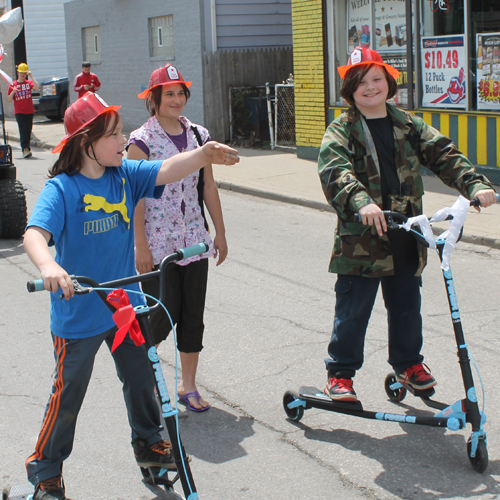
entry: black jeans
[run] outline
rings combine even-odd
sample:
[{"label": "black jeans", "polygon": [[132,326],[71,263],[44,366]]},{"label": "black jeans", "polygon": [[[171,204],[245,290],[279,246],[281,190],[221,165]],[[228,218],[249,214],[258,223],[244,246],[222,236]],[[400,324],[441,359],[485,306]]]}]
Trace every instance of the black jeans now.
[{"label": "black jeans", "polygon": [[398,374],[410,367],[423,361],[423,357],[420,353],[423,341],[422,335],[421,300],[420,290],[421,276],[415,277],[416,266],[402,266],[396,268],[396,273],[392,276],[373,278],[351,275],[339,275],[335,286],[336,298],[334,326],[328,350],[331,359],[324,360],[330,377],[334,376],[338,372],[342,372],[340,378],[352,377],[362,366],[366,331],[379,286],[381,286],[388,319],[389,362]]},{"label": "black jeans", "polygon": [[22,150],[26,149],[30,149],[30,140],[32,131],[33,121],[33,114],[26,114],[18,113],[14,115],[18,124],[20,136],[20,144]]}]

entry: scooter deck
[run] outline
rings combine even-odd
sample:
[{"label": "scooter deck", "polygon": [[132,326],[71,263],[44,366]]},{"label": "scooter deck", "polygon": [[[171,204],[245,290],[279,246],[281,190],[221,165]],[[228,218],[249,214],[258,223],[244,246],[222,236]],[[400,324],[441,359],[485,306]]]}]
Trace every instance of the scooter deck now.
[{"label": "scooter deck", "polygon": [[2,500],[32,500],[32,496],[34,492],[34,487],[29,483],[25,483],[27,484],[15,485],[8,487],[3,490]]},{"label": "scooter deck", "polygon": [[299,398],[305,401],[310,407],[314,407],[331,411],[345,411],[345,410],[357,412],[363,411],[363,407],[360,401],[351,402],[341,401],[335,401],[330,398],[321,390],[314,387],[302,386],[299,390]]}]

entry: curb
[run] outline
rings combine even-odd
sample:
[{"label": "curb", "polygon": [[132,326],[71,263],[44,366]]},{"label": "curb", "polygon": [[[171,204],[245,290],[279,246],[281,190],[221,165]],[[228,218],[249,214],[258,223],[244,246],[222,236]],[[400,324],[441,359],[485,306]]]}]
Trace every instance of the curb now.
[{"label": "curb", "polygon": [[262,198],[306,207],[323,211],[334,212],[333,208],[325,202],[322,202],[275,193],[253,188],[246,187],[225,181],[216,181],[217,186],[221,189],[229,190],[237,193],[254,196]]},{"label": "curb", "polygon": [[[280,202],[298,205],[322,211],[334,213],[333,208],[325,202],[322,202],[295,197],[242,186],[226,181],[216,181],[218,188],[235,192],[240,194],[249,195]],[[469,235],[462,235],[461,242],[484,246],[500,250],[500,239],[481,236]],[[433,226],[432,230],[435,235],[441,234],[445,229]]]}]

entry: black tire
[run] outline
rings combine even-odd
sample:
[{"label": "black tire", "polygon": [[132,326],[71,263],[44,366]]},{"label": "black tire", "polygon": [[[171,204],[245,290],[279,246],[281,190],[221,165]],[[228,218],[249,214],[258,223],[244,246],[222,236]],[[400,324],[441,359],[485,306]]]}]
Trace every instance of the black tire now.
[{"label": "black tire", "polygon": [[390,386],[397,382],[396,375],[393,373],[391,373],[386,376],[384,383],[385,390],[387,395],[392,402],[398,403],[404,400],[406,396],[407,392],[406,388],[397,389],[393,390]]},{"label": "black tire", "polygon": [[292,391],[286,391],[283,397],[283,406],[286,414],[289,419],[293,421],[299,421],[303,417],[304,413],[304,407],[300,406],[293,408],[288,408],[288,404],[296,400],[300,399],[296,393]]},{"label": "black tire", "polygon": [[489,461],[487,447],[484,439],[480,438],[478,441],[478,445],[476,451],[475,457],[470,457],[471,445],[471,438],[469,437],[467,444],[467,455],[472,467],[475,471],[479,473],[483,473],[487,469]]},{"label": "black tire", "polygon": [[27,207],[25,193],[25,189],[21,182],[17,180],[4,180],[0,182],[0,208],[1,230],[0,237],[4,239],[18,239],[22,237],[25,231],[27,220]]}]

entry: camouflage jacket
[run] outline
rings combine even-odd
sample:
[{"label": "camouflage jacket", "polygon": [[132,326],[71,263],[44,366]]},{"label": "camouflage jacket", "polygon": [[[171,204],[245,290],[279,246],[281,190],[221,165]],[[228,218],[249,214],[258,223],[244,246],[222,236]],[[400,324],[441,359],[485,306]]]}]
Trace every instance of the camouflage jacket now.
[{"label": "camouflage jacket", "polygon": [[[329,271],[335,273],[376,277],[394,274],[394,265],[389,240],[386,235],[379,237],[374,228],[353,221],[353,214],[368,203],[375,203],[382,209],[381,181],[375,163],[367,150],[359,109],[352,107],[337,118],[327,129],[321,145],[318,168],[323,190],[329,204],[336,210],[338,217],[334,240],[334,245]],[[400,181],[410,185],[411,216],[422,214],[422,198],[424,191],[420,166],[425,166],[435,174],[447,185],[456,189],[470,200],[478,190],[492,188],[488,179],[477,173],[467,158],[459,152],[453,142],[438,131],[425,123],[422,119],[388,104],[388,112],[393,122],[395,146],[396,164]],[[426,248],[419,245],[419,265],[417,276],[421,273],[426,264],[427,253]]]}]

